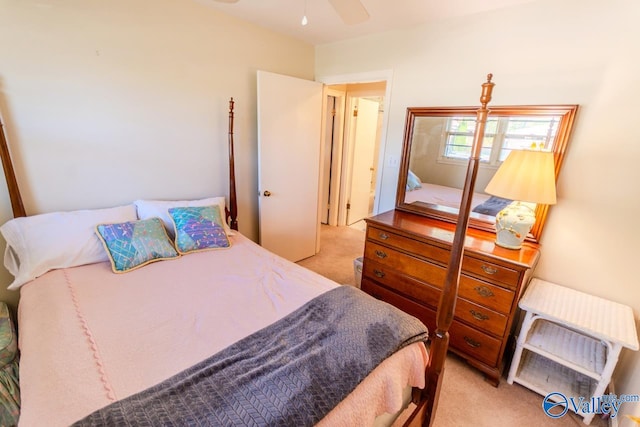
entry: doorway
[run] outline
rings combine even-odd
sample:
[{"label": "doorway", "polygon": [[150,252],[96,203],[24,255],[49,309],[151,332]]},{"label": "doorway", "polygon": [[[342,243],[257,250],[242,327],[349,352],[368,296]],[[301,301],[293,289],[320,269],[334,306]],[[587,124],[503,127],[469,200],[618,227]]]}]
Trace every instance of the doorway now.
[{"label": "doorway", "polygon": [[330,225],[351,225],[375,213],[378,173],[384,116],[384,103],[387,84],[385,80],[380,82],[331,85],[326,88],[323,112],[324,118],[322,175],[320,210],[320,223]]}]

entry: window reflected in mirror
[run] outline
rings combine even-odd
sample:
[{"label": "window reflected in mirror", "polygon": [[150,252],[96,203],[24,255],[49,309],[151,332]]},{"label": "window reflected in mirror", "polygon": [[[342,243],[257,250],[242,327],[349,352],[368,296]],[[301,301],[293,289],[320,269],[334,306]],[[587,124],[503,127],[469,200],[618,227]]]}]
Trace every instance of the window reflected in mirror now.
[{"label": "window reflected in mirror", "polygon": [[[556,116],[544,117],[504,116],[502,117],[494,117],[487,120],[485,132],[480,158],[482,164],[495,165],[502,162],[513,149],[535,148],[548,150],[555,138],[560,117]],[[441,150],[441,160],[462,160],[467,161],[470,155],[476,124],[476,120],[468,117],[452,117],[445,120],[440,142]]]}]

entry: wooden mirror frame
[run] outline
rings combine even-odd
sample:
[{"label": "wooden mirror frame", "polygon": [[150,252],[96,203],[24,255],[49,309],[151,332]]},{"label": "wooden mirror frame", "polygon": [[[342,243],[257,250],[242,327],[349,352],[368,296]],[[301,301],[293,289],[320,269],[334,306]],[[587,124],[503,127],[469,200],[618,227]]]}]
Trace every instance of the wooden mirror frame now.
[{"label": "wooden mirror frame", "polygon": [[[406,115],[403,146],[396,197],[396,209],[456,224],[458,217],[458,209],[430,203],[419,202],[405,203],[407,179],[414,133],[415,119],[421,117],[450,117],[467,116],[471,118],[475,117],[477,108],[471,107],[408,107]],[[556,183],[558,178],[579,105],[523,105],[521,106],[492,106],[488,117],[495,116],[560,116],[557,133],[552,148],[554,155]],[[527,241],[538,243],[540,239],[550,205],[537,204],[535,212],[536,221],[531,231],[527,237]],[[469,219],[469,227],[494,232],[495,228],[494,217],[472,212]],[[458,188],[462,188],[461,182]]]}]

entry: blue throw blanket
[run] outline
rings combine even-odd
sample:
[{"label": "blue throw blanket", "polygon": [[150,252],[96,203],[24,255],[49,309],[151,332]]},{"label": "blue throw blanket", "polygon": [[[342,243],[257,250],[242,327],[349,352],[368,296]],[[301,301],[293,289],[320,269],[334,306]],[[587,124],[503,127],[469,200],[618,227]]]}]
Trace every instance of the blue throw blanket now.
[{"label": "blue throw blanket", "polygon": [[76,426],[113,426],[118,425],[175,426],[309,426],[318,422],[354,389],[378,364],[398,350],[412,343],[427,340],[427,329],[419,320],[350,286],[341,286],[319,296],[284,318],[245,338],[194,366],[155,386],[99,410],[74,424]]},{"label": "blue throw blanket", "polygon": [[497,216],[500,211],[513,202],[512,200],[498,197],[496,196],[492,196],[482,204],[476,206],[473,211],[481,214],[493,216]]}]

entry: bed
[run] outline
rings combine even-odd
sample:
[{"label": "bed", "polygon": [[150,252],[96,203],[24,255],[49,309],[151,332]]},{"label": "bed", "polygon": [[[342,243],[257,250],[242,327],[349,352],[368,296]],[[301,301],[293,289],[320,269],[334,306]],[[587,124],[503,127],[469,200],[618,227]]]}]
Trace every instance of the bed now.
[{"label": "bed", "polygon": [[[410,189],[408,187],[405,196],[405,203],[409,204],[416,203],[436,205],[443,207],[455,209],[459,208],[463,190],[461,189],[429,183],[422,182]],[[474,192],[472,200],[473,212],[479,214],[490,216],[494,216],[508,205],[513,202],[512,200],[490,195],[484,193]]]},{"label": "bed", "polygon": [[[462,193],[461,189],[445,186],[430,183],[422,182],[420,186],[405,193],[405,203],[409,203],[419,202],[449,207],[458,209],[460,204]],[[475,192],[473,198],[473,205],[476,206],[481,204],[488,200],[490,196],[482,193]]]},{"label": "bed", "polygon": [[[431,358],[424,347],[429,337],[426,327],[414,318],[351,287],[343,286],[268,252],[238,232],[233,153],[233,98],[229,110],[230,203],[223,197],[200,200],[169,201],[140,200],[129,205],[97,210],[52,213],[26,217],[3,132],[0,149],[15,217],[0,228],[7,241],[5,264],[17,279],[10,287],[21,291],[18,315],[22,407],[19,425],[138,425],[369,425],[392,422],[397,415],[412,401],[405,425],[429,425],[435,411],[448,340],[447,332],[458,283],[446,283],[437,329],[431,338]],[[490,97],[489,81],[483,85],[483,111]],[[462,246],[454,245],[452,263],[462,255]],[[122,256],[133,247],[137,255]]]},{"label": "bed", "polygon": [[[106,262],[52,271],[24,285],[21,291],[20,316],[21,379],[23,403],[21,425],[39,425],[46,418],[49,425],[68,425],[104,406],[143,390],[194,365],[263,327],[285,317],[295,309],[313,298],[337,287],[335,283],[271,254],[238,233],[232,237],[232,247],[228,250],[193,253],[175,260],[154,263],[127,274],[115,275]],[[421,386],[424,382],[425,351],[423,345],[416,344],[391,358],[370,380],[376,383],[384,383],[393,397],[388,400],[366,389],[341,405],[349,416],[341,415],[339,410],[328,418],[348,419],[354,416],[372,423],[376,411],[394,412],[400,409],[403,389],[406,385]],[[382,405],[369,413],[370,407],[356,404],[364,395],[378,401]]]}]

